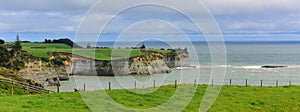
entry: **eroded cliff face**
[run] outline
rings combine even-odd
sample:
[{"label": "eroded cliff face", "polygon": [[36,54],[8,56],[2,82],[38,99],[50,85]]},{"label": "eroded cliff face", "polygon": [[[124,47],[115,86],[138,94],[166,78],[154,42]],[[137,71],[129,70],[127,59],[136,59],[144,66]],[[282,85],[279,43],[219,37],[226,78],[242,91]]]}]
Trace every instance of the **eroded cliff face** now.
[{"label": "eroded cliff face", "polygon": [[167,73],[171,72],[172,68],[184,66],[189,66],[189,53],[185,50],[177,50],[179,51],[174,51],[168,54],[163,55],[163,54],[152,52],[145,52],[144,51],[145,55],[138,57],[133,57],[129,59],[115,60],[109,61],[99,60],[95,60],[87,58],[79,57],[81,56],[71,57],[73,54],[64,53],[63,52],[64,56],[69,56],[71,59],[70,62],[66,62],[64,66],[55,67],[52,65],[48,65],[51,63],[43,62],[40,60],[34,59],[30,60],[25,63],[25,68],[22,69],[17,73],[23,77],[23,78],[33,80],[33,81],[43,85],[47,85],[49,80],[53,80],[53,78],[57,78],[62,77],[68,78],[69,74],[80,75],[104,76],[115,76],[138,75],[147,75]]},{"label": "eroded cliff face", "polygon": [[72,62],[72,73],[75,75],[92,75],[97,76],[95,75],[102,76],[115,76],[134,75],[149,75],[159,73],[167,73],[171,72],[171,70],[163,60],[154,60],[149,64],[144,63],[146,62],[140,61],[131,62],[128,60],[115,60],[113,61],[94,61],[96,62],[90,61],[76,61]]},{"label": "eroded cliff face", "polygon": [[50,67],[49,64],[50,63],[43,62],[40,60],[30,60],[30,61],[25,63],[25,68],[24,68],[19,71],[18,72],[19,75],[26,79],[29,79],[34,81],[45,86],[47,86],[48,83],[46,83],[47,81],[45,80],[50,79],[52,80],[53,78],[66,77],[66,78],[69,76],[70,70],[69,66]]},{"label": "eroded cliff face", "polygon": [[167,73],[171,72],[171,70],[163,60],[154,60],[149,64],[147,64],[141,61],[133,62],[130,67],[130,71],[132,75],[150,75],[154,74]]},{"label": "eroded cliff face", "polygon": [[163,59],[170,68],[181,67],[191,66],[190,65],[190,59],[188,51],[186,49],[184,50],[179,50],[177,51],[175,50],[165,56]]},{"label": "eroded cliff face", "polygon": [[103,76],[115,76],[136,75],[150,75],[155,74],[168,73],[172,71],[172,68],[183,66],[189,66],[189,56],[188,52],[184,50],[180,50],[179,52],[174,51],[173,54],[169,55],[163,55],[158,53],[154,53],[152,52],[140,57],[133,57],[129,59],[117,60],[108,61],[94,60],[86,59],[88,60],[73,60],[70,64],[71,71],[70,72],[75,75],[82,75]]}]

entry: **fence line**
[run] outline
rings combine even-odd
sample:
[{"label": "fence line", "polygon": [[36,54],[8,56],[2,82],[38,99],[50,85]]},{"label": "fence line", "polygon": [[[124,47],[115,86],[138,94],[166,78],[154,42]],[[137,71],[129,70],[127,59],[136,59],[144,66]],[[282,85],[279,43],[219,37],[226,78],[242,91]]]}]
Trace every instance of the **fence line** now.
[{"label": "fence line", "polygon": [[42,87],[37,86],[33,85],[23,82],[18,81],[16,80],[4,78],[0,78],[0,82],[3,82],[12,84],[12,96],[14,92],[14,85],[17,85],[22,87],[26,90],[38,93],[45,93],[54,92],[49,90],[48,90]]},{"label": "fence line", "polygon": [[[255,80],[245,79],[235,79],[237,80],[232,79],[225,79],[224,81],[223,79],[223,84],[221,85],[227,85],[231,86],[234,85],[238,86],[242,86],[244,82],[244,86],[261,86],[259,87],[268,86],[272,86],[276,87],[280,86],[279,83],[280,82],[286,82],[286,84],[282,84],[281,86],[289,86],[293,85],[291,80],[287,81],[289,80],[281,80],[283,81],[275,80],[257,80],[253,79]],[[228,84],[224,83],[227,81],[226,80],[229,80],[229,84]],[[233,84],[233,82],[237,82],[240,84]],[[212,80],[212,85],[214,85],[213,78]]]},{"label": "fence line", "polygon": [[[289,82],[287,84],[283,85],[279,85],[280,80],[258,80],[240,79],[226,79],[221,82],[223,82],[222,84],[218,84],[218,80],[211,79],[211,82],[201,83],[201,81],[196,79],[195,79],[189,83],[180,83],[180,79],[179,81],[179,83],[177,79],[176,79],[171,82],[170,82],[165,85],[172,84],[173,84],[174,89],[175,88],[179,87],[180,84],[193,84],[194,87],[196,87],[201,84],[215,86],[221,85],[228,86],[239,86],[252,87],[250,86],[257,87],[272,86],[275,87],[284,86],[284,87],[288,86],[292,86],[292,81],[289,81],[285,80],[285,82]],[[119,89],[121,88],[111,86],[114,84],[112,82],[108,82],[107,85],[108,88],[104,88],[104,90],[110,90]],[[156,80],[153,80],[152,84],[149,84],[147,87],[159,88],[160,85],[156,85]],[[137,89],[138,84],[137,81],[134,81],[132,87],[135,89]],[[86,85],[84,82],[83,88],[84,86],[84,92],[86,89]],[[273,82],[271,86],[270,84],[270,83],[267,84],[264,82],[271,82],[269,81]],[[239,84],[235,84],[232,82],[239,82]],[[254,85],[252,85],[254,81],[255,82],[258,82]],[[145,85],[141,85],[141,88],[144,88]],[[229,83],[223,83],[227,81],[229,81]],[[125,89],[130,89],[128,88],[122,88]],[[252,83],[249,82],[251,82],[252,80]]]},{"label": "fence line", "polygon": [[[225,84],[223,83],[227,80],[224,80],[222,85],[233,86],[243,86],[247,87],[252,86],[256,86],[260,87],[269,86],[279,87],[279,80],[257,80],[241,79],[243,80],[239,79],[234,80],[232,79],[226,79],[229,80],[229,84]],[[195,88],[198,84],[202,84],[199,80],[198,82],[197,79],[194,79],[194,82],[190,84],[193,84]],[[276,85],[265,85],[267,84],[263,85],[265,84],[263,83],[267,81],[274,81],[274,84]],[[177,88],[179,83],[178,83],[176,79],[175,79],[173,83],[174,84],[174,88]],[[217,85],[219,84],[215,84],[214,81],[216,82],[216,80],[212,79],[211,80],[210,84],[212,86]],[[239,84],[233,84],[233,82],[237,81],[241,81],[244,80],[244,84],[242,84],[242,82]],[[257,81],[257,84],[255,85],[251,85],[249,82],[251,81]],[[111,90],[112,90],[111,83],[112,82],[108,82],[108,89]],[[290,86],[292,85],[292,81],[288,81],[288,84],[286,85],[281,85],[284,86]],[[153,88],[156,88],[157,84],[156,86],[156,82],[157,81],[153,80]],[[136,81],[134,81],[134,87],[136,90],[137,85]],[[204,84],[206,84],[210,85],[207,83],[202,83]],[[149,87],[151,87],[150,85]]]}]

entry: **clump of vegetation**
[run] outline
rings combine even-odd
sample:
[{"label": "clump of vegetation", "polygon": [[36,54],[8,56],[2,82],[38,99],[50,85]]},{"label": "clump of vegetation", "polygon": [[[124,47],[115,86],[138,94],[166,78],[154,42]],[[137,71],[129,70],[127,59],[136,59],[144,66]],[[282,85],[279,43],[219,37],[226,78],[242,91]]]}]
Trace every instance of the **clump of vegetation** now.
[{"label": "clump of vegetation", "polygon": [[9,61],[11,57],[10,56],[10,52],[7,50],[8,49],[2,46],[0,46],[0,57],[1,55],[0,62],[0,66],[6,66]]},{"label": "clump of vegetation", "polygon": [[6,42],[4,40],[0,39],[0,45],[4,44]]},{"label": "clump of vegetation", "polygon": [[0,57],[2,57],[0,64],[0,66],[1,66],[15,70],[19,70],[25,66],[25,65],[24,61],[26,60],[25,57],[24,52],[22,52],[22,48],[20,40],[18,35],[17,34],[16,41],[12,47],[13,48],[9,51],[7,48],[0,46]]},{"label": "clump of vegetation", "polygon": [[70,58],[68,57],[64,57],[59,55],[58,53],[54,53],[54,58],[50,60],[48,61],[50,61],[52,65],[57,66],[63,66],[65,61],[70,61]]},{"label": "clump of vegetation", "polygon": [[[21,44],[22,42],[17,34],[16,40],[14,44],[11,44],[9,48],[4,46],[0,46],[0,58],[1,56],[0,62],[0,66],[8,68],[14,70],[18,71],[19,70],[25,67],[25,63],[30,61],[32,59],[40,59],[27,53],[26,51],[22,50],[22,48],[23,48]],[[8,49],[11,48],[11,50]]]},{"label": "clump of vegetation", "polygon": [[145,49],[146,47],[143,43],[142,46],[141,45],[140,49]]},{"label": "clump of vegetation", "polygon": [[62,38],[64,39],[57,39],[59,40],[53,39],[55,40],[45,39],[44,43],[62,43],[67,45],[73,48],[82,48],[82,47],[78,45],[71,40],[67,38]]}]

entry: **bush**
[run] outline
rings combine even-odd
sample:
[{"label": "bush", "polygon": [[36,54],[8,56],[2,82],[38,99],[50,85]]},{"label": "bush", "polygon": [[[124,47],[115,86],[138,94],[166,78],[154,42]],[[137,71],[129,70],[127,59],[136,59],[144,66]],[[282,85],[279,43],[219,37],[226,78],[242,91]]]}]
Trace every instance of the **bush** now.
[{"label": "bush", "polygon": [[4,44],[6,42],[4,40],[0,39],[0,44]]},{"label": "bush", "polygon": [[7,49],[2,46],[0,46],[0,58],[1,56],[0,61],[0,66],[6,66],[7,62],[8,63],[10,59],[11,58],[10,53]]}]

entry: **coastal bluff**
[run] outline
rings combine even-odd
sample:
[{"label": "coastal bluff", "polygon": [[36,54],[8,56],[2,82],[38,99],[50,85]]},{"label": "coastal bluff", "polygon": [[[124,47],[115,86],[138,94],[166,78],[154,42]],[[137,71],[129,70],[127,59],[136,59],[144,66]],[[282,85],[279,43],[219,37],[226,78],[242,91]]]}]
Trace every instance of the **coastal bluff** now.
[{"label": "coastal bluff", "polygon": [[69,60],[63,62],[64,64],[60,66],[51,66],[49,62],[44,62],[41,60],[35,59],[31,59],[25,62],[25,68],[21,69],[18,73],[19,74],[26,79],[30,79],[40,84],[45,85],[48,79],[51,81],[57,78],[60,80],[68,80],[69,75],[86,76],[117,76],[140,75],[149,75],[167,73],[171,73],[173,68],[185,66],[190,66],[189,61],[190,60],[188,51],[185,49],[171,49],[168,53],[164,53],[148,50],[141,50],[142,54],[143,55],[126,58],[113,60],[99,60],[92,58],[90,58],[68,52],[49,52],[49,59],[53,59],[57,55],[63,58],[68,58]]},{"label": "coastal bluff", "polygon": [[67,65],[69,68],[69,73],[73,75],[94,76],[115,76],[138,75],[150,75],[155,74],[168,73],[172,71],[172,68],[184,66],[190,66],[189,61],[189,54],[187,50],[188,49],[172,49],[171,52],[163,54],[158,52],[145,50],[141,50],[142,54],[141,56],[131,57],[130,57],[126,59],[106,60],[98,60],[77,55],[71,53],[57,52],[60,56],[66,56],[70,58],[70,63],[69,61]]}]

